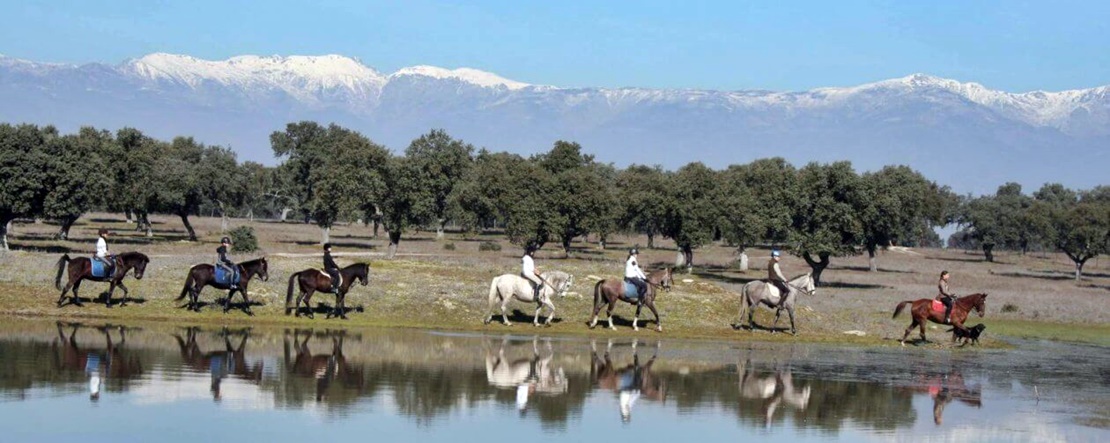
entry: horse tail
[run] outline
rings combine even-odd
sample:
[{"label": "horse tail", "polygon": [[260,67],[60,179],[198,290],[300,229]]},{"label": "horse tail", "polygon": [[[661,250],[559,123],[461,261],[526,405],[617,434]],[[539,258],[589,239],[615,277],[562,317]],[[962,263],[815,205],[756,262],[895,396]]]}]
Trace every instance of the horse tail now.
[{"label": "horse tail", "polygon": [[184,284],[182,290],[178,296],[173,301],[178,301],[183,299],[189,292],[192,288],[194,284],[193,269],[190,269]]},{"label": "horse tail", "polygon": [[897,318],[907,304],[909,304],[913,302],[912,300],[908,300],[906,301],[900,302],[896,307],[896,308],[893,314],[892,318]]},{"label": "horse tail", "polygon": [[598,308],[601,296],[601,287],[605,280],[599,280],[594,286],[594,295],[593,308]]},{"label": "horse tail", "polygon": [[738,312],[739,317],[738,324],[742,319],[745,312],[750,309],[750,305],[749,286],[745,285],[741,287],[740,295],[741,301],[741,305],[739,313]]},{"label": "horse tail", "polygon": [[495,298],[499,298],[499,291],[498,284],[500,280],[500,277],[495,277],[491,282],[489,291],[488,296],[488,310],[492,310],[494,305]]},{"label": "horse tail", "polygon": [[62,290],[61,279],[64,272],[66,266],[70,260],[69,254],[64,254],[59,260],[56,265],[57,269],[55,280],[55,285],[58,290]]},{"label": "horse tail", "polygon": [[296,272],[298,273],[294,273],[289,277],[287,289],[287,294],[285,302],[285,314],[289,316],[292,312],[292,308],[289,307],[292,301],[294,287],[294,280],[300,276],[300,272]]}]

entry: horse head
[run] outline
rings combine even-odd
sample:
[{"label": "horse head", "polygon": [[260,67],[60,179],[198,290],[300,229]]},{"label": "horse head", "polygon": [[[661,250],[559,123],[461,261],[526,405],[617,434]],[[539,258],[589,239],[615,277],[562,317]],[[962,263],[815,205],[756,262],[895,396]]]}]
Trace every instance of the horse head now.
[{"label": "horse head", "polygon": [[974,307],[981,318],[985,315],[985,300],[988,295],[984,293],[982,294],[976,294],[981,296],[974,301]]},{"label": "horse head", "polygon": [[793,285],[798,289],[805,293],[807,295],[811,296],[815,295],[816,289],[815,282],[812,276],[812,273],[807,273],[794,279],[795,282],[800,280],[799,284]]},{"label": "horse head", "polygon": [[357,272],[356,276],[361,284],[361,285],[366,286],[368,283],[369,267],[369,263],[360,263]]},{"label": "horse head", "polygon": [[141,280],[144,274],[146,265],[149,263],[149,258],[144,254],[136,252],[130,252],[122,255],[121,258],[125,265],[134,268],[135,272],[134,271],[135,278]]},{"label": "horse head", "polygon": [[268,263],[265,257],[261,257],[263,258],[258,259],[258,271],[259,278],[263,281],[268,281]]},{"label": "horse head", "polygon": [[563,274],[567,276],[561,283],[557,285],[556,292],[560,297],[565,297],[569,291],[573,284],[574,278],[573,276],[568,274]]},{"label": "horse head", "polygon": [[673,286],[673,276],[671,268],[666,268],[660,272],[662,272],[658,282],[654,284],[656,284],[666,291],[670,291]]}]

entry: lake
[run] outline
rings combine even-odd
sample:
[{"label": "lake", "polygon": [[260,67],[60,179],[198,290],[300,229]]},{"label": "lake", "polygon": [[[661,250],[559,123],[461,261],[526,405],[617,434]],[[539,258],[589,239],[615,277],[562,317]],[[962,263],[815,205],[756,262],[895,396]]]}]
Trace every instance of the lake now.
[{"label": "lake", "polygon": [[692,439],[782,441],[1109,441],[1110,433],[1110,353],[1104,347],[1022,342],[1013,350],[885,348],[673,340],[647,331],[638,339],[531,336],[532,327],[490,328],[494,332],[516,335],[468,335],[415,330],[328,330],[339,323],[320,321],[316,329],[191,327],[153,324],[130,325],[7,320],[0,328],[0,442],[94,441],[340,441],[351,440],[396,441],[688,441]]}]

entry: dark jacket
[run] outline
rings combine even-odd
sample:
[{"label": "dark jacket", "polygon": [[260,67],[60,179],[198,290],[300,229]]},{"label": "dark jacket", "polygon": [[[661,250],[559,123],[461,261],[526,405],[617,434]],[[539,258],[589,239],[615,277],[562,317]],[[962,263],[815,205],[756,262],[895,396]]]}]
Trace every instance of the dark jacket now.
[{"label": "dark jacket", "polygon": [[330,251],[326,251],[323,256],[323,263],[326,270],[338,269],[339,268],[331,256]]},{"label": "dark jacket", "polygon": [[226,246],[221,245],[217,250],[218,256],[218,262],[223,264],[233,269],[235,268],[236,264],[229,259],[227,255],[227,250]]}]

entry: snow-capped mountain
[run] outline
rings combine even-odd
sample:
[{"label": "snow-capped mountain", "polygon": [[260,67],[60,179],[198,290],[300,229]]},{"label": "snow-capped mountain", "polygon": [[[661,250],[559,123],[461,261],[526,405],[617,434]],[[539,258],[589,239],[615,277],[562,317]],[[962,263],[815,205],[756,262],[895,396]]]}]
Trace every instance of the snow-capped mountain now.
[{"label": "snow-capped mountain", "polygon": [[361,131],[374,140],[397,149],[431,128],[440,128],[475,145],[527,154],[545,150],[557,139],[576,140],[605,162],[661,164],[672,168],[695,160],[719,167],[767,156],[782,156],[799,166],[809,161],[851,160],[862,170],[896,163],[909,164],[936,180],[962,191],[989,192],[1005,181],[1015,181],[1034,187],[1051,180],[1082,188],[1103,182],[1110,159],[1110,87],[1056,92],[1005,93],[981,85],[919,74],[851,87],[823,88],[797,92],[684,90],[629,88],[565,88],[529,84],[471,68],[410,67],[385,75],[347,56],[240,56],[217,62],[181,55],[155,53],[117,65],[40,63],[0,56],[0,121],[54,124],[67,131],[86,124],[110,129],[133,125],[154,136],[192,135],[208,143],[231,145],[242,158],[272,163],[268,135],[289,122],[305,119],[337,123]]}]

